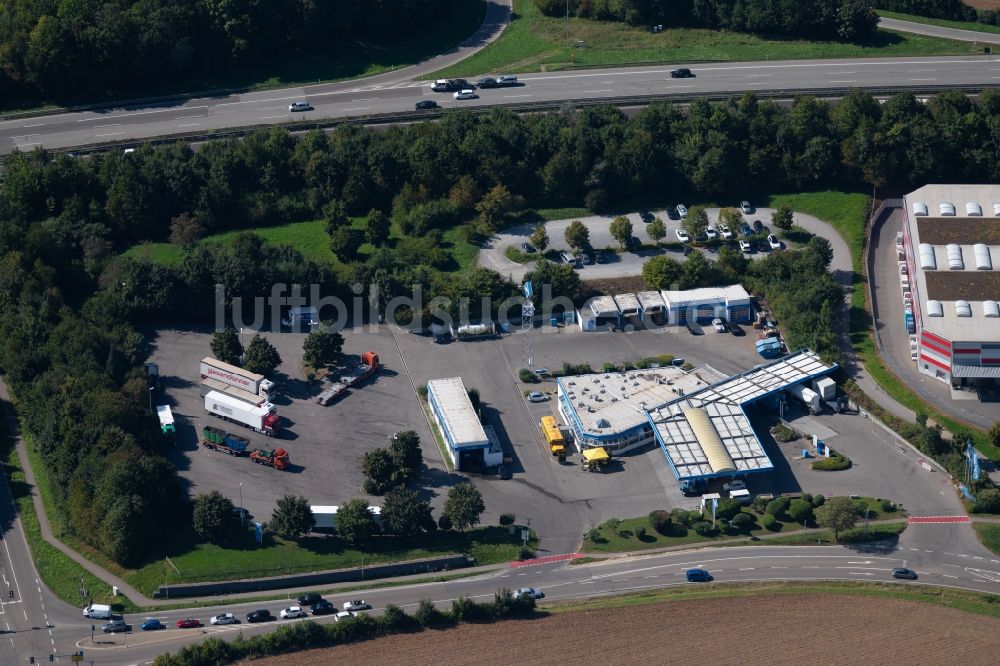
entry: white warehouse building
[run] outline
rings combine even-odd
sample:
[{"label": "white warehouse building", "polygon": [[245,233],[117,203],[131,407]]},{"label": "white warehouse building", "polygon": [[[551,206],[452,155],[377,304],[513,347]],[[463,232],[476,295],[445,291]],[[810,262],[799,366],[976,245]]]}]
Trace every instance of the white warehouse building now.
[{"label": "white warehouse building", "polygon": [[461,377],[430,380],[427,385],[427,396],[431,411],[445,441],[449,455],[457,470],[496,466],[502,463],[503,456],[501,447],[492,428],[484,427],[474,409]]}]

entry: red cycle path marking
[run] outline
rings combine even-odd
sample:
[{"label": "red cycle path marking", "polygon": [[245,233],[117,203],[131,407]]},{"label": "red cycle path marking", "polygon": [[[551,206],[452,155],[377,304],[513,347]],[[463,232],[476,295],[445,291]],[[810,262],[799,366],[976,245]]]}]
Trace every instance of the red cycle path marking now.
[{"label": "red cycle path marking", "polygon": [[566,554],[549,556],[527,560],[510,562],[510,566],[513,568],[546,564],[575,559],[583,557],[583,553],[572,553],[570,554]]}]

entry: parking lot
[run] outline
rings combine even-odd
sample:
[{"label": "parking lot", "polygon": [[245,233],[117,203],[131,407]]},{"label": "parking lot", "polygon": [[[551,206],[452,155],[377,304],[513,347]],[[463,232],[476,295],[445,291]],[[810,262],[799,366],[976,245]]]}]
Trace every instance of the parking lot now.
[{"label": "parking lot", "polygon": [[[433,469],[433,461],[440,458],[388,330],[384,328],[378,333],[353,333],[345,330],[345,353],[358,354],[371,349],[378,353],[385,368],[376,377],[325,408],[311,400],[320,391],[318,382],[311,385],[304,379],[300,365],[303,334],[283,333],[265,335],[283,357],[277,378],[280,396],[276,401],[284,432],[274,439],[210,416],[204,410],[200,392],[199,360],[210,355],[208,330],[158,330],[154,335],[152,361],[159,364],[164,391],[155,395],[154,402],[170,404],[177,421],[177,448],[170,456],[192,495],[216,489],[239,504],[241,482],[243,503],[257,520],[268,520],[277,498],[286,494],[302,495],[317,505],[338,505],[349,499],[364,496],[360,489],[363,479],[360,467],[362,455],[373,448],[387,446],[389,436],[396,431],[414,429],[421,436],[425,459],[432,463],[427,482],[432,489],[443,482]],[[201,427],[210,424],[250,439],[255,448],[285,448],[290,454],[291,470],[280,471],[198,447]]]}]

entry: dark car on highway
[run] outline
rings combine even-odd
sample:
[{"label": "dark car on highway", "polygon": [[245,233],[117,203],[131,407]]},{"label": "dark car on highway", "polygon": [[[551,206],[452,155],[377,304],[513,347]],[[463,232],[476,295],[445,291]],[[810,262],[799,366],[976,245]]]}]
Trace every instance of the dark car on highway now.
[{"label": "dark car on highway", "polygon": [[686,577],[689,582],[707,582],[713,579],[710,573],[704,569],[696,568],[698,569],[690,569],[686,571]]},{"label": "dark car on highway", "polygon": [[692,78],[696,75],[688,68],[679,68],[677,69],[671,70],[670,74],[671,78]]},{"label": "dark car on highway", "polygon": [[268,609],[260,609],[248,613],[246,617],[247,622],[252,623],[275,620]]},{"label": "dark car on highway", "polygon": [[319,593],[313,592],[301,594],[297,599],[299,606],[310,606],[324,600]]},{"label": "dark car on highway", "polygon": [[336,607],[330,602],[326,600],[320,600],[320,601],[310,606],[310,611],[312,615],[320,615],[331,614],[337,612]]},{"label": "dark car on highway", "polygon": [[501,87],[499,83],[495,78],[489,77],[484,78],[476,82],[476,87],[483,89],[492,88],[496,88]]},{"label": "dark car on highway", "polygon": [[891,573],[893,577],[899,579],[903,579],[916,580],[918,576],[916,572],[910,569],[901,567],[892,569]]},{"label": "dark car on highway", "polygon": [[439,108],[438,102],[431,100],[422,100],[415,103],[415,110],[427,110]]},{"label": "dark car on highway", "polygon": [[177,628],[199,628],[203,626],[201,621],[197,619],[191,618],[179,620],[175,623]]}]

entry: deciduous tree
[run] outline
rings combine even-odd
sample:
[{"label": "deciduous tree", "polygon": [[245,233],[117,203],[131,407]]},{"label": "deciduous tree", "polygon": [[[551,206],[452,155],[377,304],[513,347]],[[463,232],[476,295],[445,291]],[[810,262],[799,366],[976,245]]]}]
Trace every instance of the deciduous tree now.
[{"label": "deciduous tree", "polygon": [[309,533],[315,526],[315,518],[311,510],[309,502],[304,496],[285,495],[279,498],[271,518],[267,525],[269,530],[280,537],[287,539],[296,539],[305,534]]},{"label": "deciduous tree", "polygon": [[839,532],[852,528],[856,524],[857,516],[854,505],[848,497],[836,497],[828,500],[821,506],[815,509],[815,516],[817,524],[821,527],[834,530],[835,536],[835,541],[839,542]]},{"label": "deciduous tree", "polygon": [[589,229],[579,220],[573,220],[567,227],[564,233],[564,237],[567,244],[574,250],[580,250],[589,248],[590,244],[590,238]]},{"label": "deciduous tree", "polygon": [[646,225],[646,231],[648,236],[658,245],[661,240],[666,236],[666,230],[664,222],[659,217],[655,217],[650,223]]},{"label": "deciduous tree", "polygon": [[228,327],[214,332],[210,346],[213,356],[220,361],[234,365],[239,365],[244,349],[240,342],[239,335],[235,329]]},{"label": "deciduous tree", "polygon": [[631,238],[633,233],[633,226],[630,220],[624,216],[618,216],[609,224],[609,232],[614,239],[619,242],[620,246],[624,249]]},{"label": "deciduous tree", "polygon": [[549,244],[549,237],[544,223],[538,223],[530,237],[530,241],[539,253],[543,253],[547,248]]},{"label": "deciduous tree", "polygon": [[408,537],[416,535],[422,532],[424,527],[432,520],[429,502],[423,499],[414,491],[404,488],[398,488],[392,490],[385,495],[381,514],[386,531],[397,536]]},{"label": "deciduous tree", "polygon": [[378,526],[366,500],[362,499],[353,499],[340,506],[336,515],[335,524],[338,534],[345,540],[353,545],[363,544],[378,532]]},{"label": "deciduous tree", "polygon": [[255,334],[246,348],[244,355],[244,368],[250,372],[271,376],[282,361],[276,349],[261,334]]},{"label": "deciduous tree", "polygon": [[448,518],[455,529],[462,530],[479,523],[480,517],[485,510],[485,504],[479,491],[470,483],[464,482],[456,485],[449,489],[448,495],[443,510],[443,515]]},{"label": "deciduous tree", "polygon": [[303,343],[303,362],[306,366],[317,368],[329,365],[337,361],[341,354],[344,340],[342,335],[338,332],[332,331],[316,331],[308,334]]},{"label": "deciduous tree", "polygon": [[237,522],[232,501],[224,496],[216,489],[209,493],[196,496],[193,502],[192,525],[196,533],[205,541],[216,544],[223,543],[232,534]]}]

